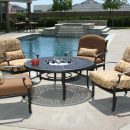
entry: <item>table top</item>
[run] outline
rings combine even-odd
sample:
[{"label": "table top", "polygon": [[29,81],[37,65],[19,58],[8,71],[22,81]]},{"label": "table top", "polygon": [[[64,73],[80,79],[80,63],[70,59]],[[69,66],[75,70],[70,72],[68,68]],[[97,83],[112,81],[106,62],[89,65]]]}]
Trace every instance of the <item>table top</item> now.
[{"label": "table top", "polygon": [[[26,24],[26,21],[22,22],[16,22],[15,24],[17,25]],[[30,21],[27,23],[32,24],[39,24],[36,22]]]},{"label": "table top", "polygon": [[83,70],[90,69],[95,66],[94,62],[90,61],[89,60],[77,57],[70,57],[64,56],[62,57],[49,57],[39,58],[40,62],[39,65],[32,65],[32,64],[31,60],[30,60],[25,63],[25,67],[30,70],[39,71],[37,72],[53,73],[62,73],[71,72],[75,72],[79,70]]}]

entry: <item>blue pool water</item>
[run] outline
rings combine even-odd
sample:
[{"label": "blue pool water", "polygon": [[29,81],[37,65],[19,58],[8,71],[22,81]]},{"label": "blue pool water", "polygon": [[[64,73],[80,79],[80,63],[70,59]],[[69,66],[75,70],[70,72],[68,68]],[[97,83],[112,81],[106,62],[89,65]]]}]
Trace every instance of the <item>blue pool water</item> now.
[{"label": "blue pool water", "polygon": [[63,56],[66,51],[70,52],[69,54],[72,56],[76,56],[79,40],[79,38],[75,38],[59,37],[51,37],[39,36],[35,35],[37,36],[30,36],[22,38],[20,38],[20,40],[22,44],[23,51],[26,52],[28,58],[33,58],[32,52],[34,52],[39,53],[40,57],[57,56]]}]

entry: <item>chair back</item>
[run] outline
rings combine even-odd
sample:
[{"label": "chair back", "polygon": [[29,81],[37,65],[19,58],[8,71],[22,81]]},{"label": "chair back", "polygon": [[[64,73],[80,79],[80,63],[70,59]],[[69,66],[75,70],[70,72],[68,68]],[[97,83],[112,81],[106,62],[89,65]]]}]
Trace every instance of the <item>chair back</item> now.
[{"label": "chair back", "polygon": [[[107,43],[103,37],[98,35],[86,35],[84,36],[83,36],[80,38],[78,50],[79,53],[80,48],[95,49],[99,50],[98,51],[98,53],[102,53],[106,51]],[[77,55],[79,55],[78,53]]]},{"label": "chair back", "polygon": [[[9,37],[4,38],[6,37],[2,38],[0,38],[0,57],[5,57],[5,52],[9,52],[14,51],[21,50],[20,41],[20,40],[15,38]],[[0,58],[0,63],[3,62],[5,62],[3,61],[5,60]]]},{"label": "chair back", "polygon": [[126,62],[130,62],[130,46],[126,48],[124,52],[123,57],[122,59],[126,61]]}]

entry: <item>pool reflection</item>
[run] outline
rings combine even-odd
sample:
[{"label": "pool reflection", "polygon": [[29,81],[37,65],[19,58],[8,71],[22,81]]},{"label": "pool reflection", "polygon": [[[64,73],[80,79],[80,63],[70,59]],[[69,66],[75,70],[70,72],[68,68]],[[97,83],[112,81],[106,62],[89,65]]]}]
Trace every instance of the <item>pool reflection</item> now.
[{"label": "pool reflection", "polygon": [[69,56],[76,56],[76,51],[72,51],[75,50],[77,50],[78,46],[79,39],[75,38],[59,37],[52,37],[36,36],[28,36],[30,37],[25,37],[20,39],[22,44],[23,51],[27,53],[27,57],[29,58],[33,58],[35,56],[31,54],[33,53],[31,52],[39,53],[40,57],[57,56],[63,56],[65,52],[70,52]]}]

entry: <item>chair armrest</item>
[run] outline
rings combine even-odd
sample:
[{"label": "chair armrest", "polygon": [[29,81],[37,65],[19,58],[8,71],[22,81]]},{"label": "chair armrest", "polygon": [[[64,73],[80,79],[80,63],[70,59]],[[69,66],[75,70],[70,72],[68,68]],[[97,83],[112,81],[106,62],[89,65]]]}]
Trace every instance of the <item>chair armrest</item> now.
[{"label": "chair armrest", "polygon": [[104,55],[105,56],[107,52],[107,49],[106,51],[102,53],[99,53],[94,57],[99,58],[100,58],[100,56]]},{"label": "chair armrest", "polygon": [[0,68],[4,68],[2,69],[7,68],[19,68],[21,66],[16,66],[11,65],[7,66],[4,66],[0,67]]},{"label": "chair armrest", "polygon": [[17,66],[10,65],[6,66],[1,66],[0,69],[4,71],[5,68],[5,70],[8,69],[12,72],[10,73],[14,73],[14,69],[15,69],[19,70],[17,69],[21,67],[22,66]]},{"label": "chair armrest", "polygon": [[3,79],[19,79],[23,80],[23,84],[26,88],[30,88],[26,85],[25,80],[26,79],[25,76],[19,75],[14,76],[16,75],[9,75],[7,76],[2,76]]},{"label": "chair armrest", "polygon": [[129,74],[130,76],[130,68],[127,68],[125,71],[118,74],[118,76],[120,79],[122,75],[128,75]]},{"label": "chair armrest", "polygon": [[[107,64],[112,63],[113,64],[114,63],[115,64],[119,62],[103,62],[103,64]],[[99,64],[100,64],[100,63],[99,62]],[[101,64],[102,64],[102,63],[101,62]]]},{"label": "chair armrest", "polygon": [[15,79],[13,78],[21,79],[25,79],[25,77],[20,75],[15,76],[13,75],[9,75],[7,76],[1,76],[5,79]]},{"label": "chair armrest", "polygon": [[[2,59],[6,62],[7,62],[8,66],[3,66],[3,68],[7,68],[11,67],[9,68],[13,67],[14,68],[15,67],[16,69],[16,66],[11,66],[10,64],[10,60],[11,62],[10,58],[0,57]],[[0,66],[0,68],[1,68],[1,67]]]},{"label": "chair armrest", "polygon": [[130,74],[130,68],[127,69],[127,70],[123,72],[118,74],[119,80],[118,78],[118,83],[119,83],[122,75],[125,75]]},{"label": "chair armrest", "polygon": [[9,63],[10,59],[9,58],[1,57],[0,58],[1,59],[2,59],[7,62]]},{"label": "chair armrest", "polygon": [[104,62],[96,64],[98,66],[99,66],[105,65],[110,63],[114,64],[112,63],[116,64],[118,62]]},{"label": "chair armrest", "polygon": [[[105,62],[105,58],[100,57],[102,56],[106,57],[105,56],[107,52],[107,49],[105,52],[99,53],[95,56],[95,61],[93,62],[96,62],[97,58],[99,58],[103,61]],[[104,63],[103,62],[103,64],[104,64]]]}]

